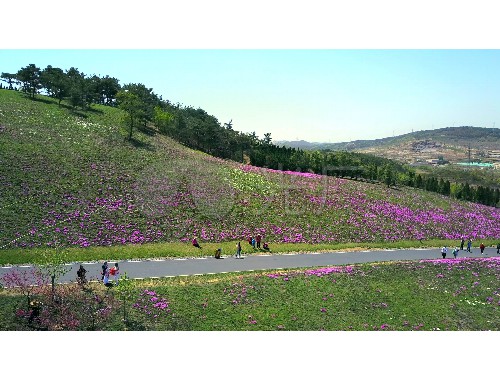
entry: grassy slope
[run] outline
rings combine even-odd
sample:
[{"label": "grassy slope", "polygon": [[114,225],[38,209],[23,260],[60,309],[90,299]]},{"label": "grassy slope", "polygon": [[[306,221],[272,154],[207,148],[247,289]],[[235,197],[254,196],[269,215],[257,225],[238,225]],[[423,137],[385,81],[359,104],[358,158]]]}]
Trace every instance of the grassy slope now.
[{"label": "grassy slope", "polygon": [[[148,131],[136,132],[132,143],[125,140],[125,133],[120,126],[122,114],[118,109],[96,106],[90,112],[76,113],[44,96],[33,102],[17,92],[0,89],[0,263],[36,261],[36,249],[56,242],[72,249],[75,260],[171,256],[194,256],[209,253],[221,244],[226,253],[232,251],[235,241],[260,232],[276,251],[292,251],[356,247],[396,246],[401,247],[441,244],[443,239],[455,239],[464,234],[491,244],[500,237],[499,212],[483,206],[461,202],[413,189],[395,190],[376,185],[319,176],[296,175],[249,167],[243,167],[233,162],[223,161],[186,148],[168,138]],[[201,253],[188,244],[194,233],[203,245],[209,243]],[[106,250],[98,246],[112,246]]]}]

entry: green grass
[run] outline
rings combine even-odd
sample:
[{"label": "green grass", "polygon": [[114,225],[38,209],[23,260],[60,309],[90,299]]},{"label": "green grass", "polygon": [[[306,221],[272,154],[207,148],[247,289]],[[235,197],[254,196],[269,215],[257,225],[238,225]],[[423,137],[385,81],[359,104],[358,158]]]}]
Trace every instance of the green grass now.
[{"label": "green grass", "polygon": [[[121,320],[120,307],[116,307],[115,313],[101,328],[105,330],[137,329],[141,330],[230,331],[244,330],[258,331],[289,330],[293,331],[348,330],[364,331],[383,330],[405,331],[414,330],[500,330],[499,304],[500,300],[498,279],[500,267],[498,258],[485,259],[437,260],[422,262],[414,261],[377,264],[362,264],[346,267],[336,267],[344,272],[319,275],[320,270],[306,276],[306,269],[255,272],[249,273],[209,275],[133,281],[136,296],[144,289],[155,290],[158,296],[168,299],[170,312],[155,320],[129,307],[129,322],[126,327]],[[12,313],[22,300],[3,288],[0,294],[0,321],[3,330],[23,329]]]}]

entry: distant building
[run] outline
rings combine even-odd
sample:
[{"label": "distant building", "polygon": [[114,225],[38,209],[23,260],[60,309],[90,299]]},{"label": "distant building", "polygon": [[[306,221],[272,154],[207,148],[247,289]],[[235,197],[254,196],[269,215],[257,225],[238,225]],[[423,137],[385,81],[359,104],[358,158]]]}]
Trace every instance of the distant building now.
[{"label": "distant building", "polygon": [[466,162],[464,163],[457,163],[457,165],[474,167],[485,168],[493,168],[494,166],[494,164],[490,163],[470,162],[471,163]]}]

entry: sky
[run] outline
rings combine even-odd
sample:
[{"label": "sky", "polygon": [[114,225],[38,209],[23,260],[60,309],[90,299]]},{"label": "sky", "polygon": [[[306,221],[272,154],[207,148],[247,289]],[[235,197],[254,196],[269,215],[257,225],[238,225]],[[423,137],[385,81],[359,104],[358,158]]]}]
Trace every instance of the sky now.
[{"label": "sky", "polygon": [[[34,34],[19,27],[15,18],[4,18],[2,26],[9,31],[9,21],[16,30],[15,39],[5,38],[0,41],[0,72],[14,72],[32,62],[42,68],[50,65],[64,69],[75,67],[86,74],[109,75],[120,80],[120,84],[142,83],[171,102],[203,109],[222,123],[232,120],[234,129],[244,132],[255,132],[259,137],[269,132],[274,140],[304,140],[318,142],[335,142],[381,138],[423,130],[456,126],[497,127],[500,123],[500,82],[500,47],[494,37],[495,18],[484,0],[473,7],[461,2],[435,2],[424,0],[416,6],[405,8],[398,1],[382,0],[375,6],[372,2],[355,0],[344,6],[324,5],[321,1],[311,0],[306,7],[299,2],[289,1],[284,9],[275,2],[256,0],[252,6],[236,7],[230,1],[216,0],[213,11],[205,2],[192,0],[163,8],[112,8],[106,3],[89,0],[87,7],[76,7],[71,15],[92,19],[92,24],[79,24],[75,17],[60,17],[57,23],[46,23]],[[113,21],[106,20],[107,11],[115,12]],[[27,14],[26,23],[40,15]],[[172,17],[176,14],[189,15],[186,19]],[[380,14],[384,9],[390,9],[394,13]],[[122,21],[133,18],[133,24]],[[44,8],[38,12],[50,12]]]},{"label": "sky", "polygon": [[157,49],[125,50],[121,49],[79,50],[4,50],[0,50],[0,71],[12,73],[32,62],[43,69],[48,65],[65,69],[75,67],[86,74],[109,75],[120,80],[120,84],[143,83],[157,94],[172,102],[203,109],[223,123],[232,120],[234,129],[245,132],[256,132],[260,137],[269,132],[274,140],[301,140],[324,142],[336,142],[380,138],[421,130],[466,125],[485,127],[500,125],[500,50],[452,50],[310,49]]}]

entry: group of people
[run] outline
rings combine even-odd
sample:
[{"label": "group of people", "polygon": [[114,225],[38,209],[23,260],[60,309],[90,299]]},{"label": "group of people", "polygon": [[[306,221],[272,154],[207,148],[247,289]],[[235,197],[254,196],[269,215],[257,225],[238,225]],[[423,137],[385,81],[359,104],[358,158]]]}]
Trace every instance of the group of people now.
[{"label": "group of people", "polygon": [[[255,249],[262,249],[265,251],[270,251],[270,248],[267,242],[264,242],[261,247],[262,240],[262,236],[259,234],[254,237],[250,236],[247,240],[250,245]],[[241,242],[237,242],[236,249],[235,258],[241,258],[242,247],[241,246]],[[192,240],[192,245],[198,249],[202,249],[197,239],[197,236],[194,236]],[[221,258],[222,250],[220,247],[215,250],[215,258],[219,259]]]},{"label": "group of people", "polygon": [[[107,260],[102,264],[101,281],[107,286],[112,286],[112,283],[110,283],[110,276],[113,276],[116,285],[118,285],[119,281],[120,272],[118,263],[115,263],[113,267],[109,268]],[[86,275],[87,270],[81,264],[77,272],[77,283],[84,287],[87,282]]]},{"label": "group of people", "polygon": [[[454,256],[454,258],[456,258],[460,250],[464,250],[465,240],[466,239],[462,238],[460,244],[460,249],[456,246],[452,252]],[[467,247],[466,251],[470,253],[472,252],[472,240],[469,238],[467,242]],[[441,248],[441,254],[443,258],[443,259],[447,257],[446,256],[448,252],[448,248],[445,246]],[[480,252],[483,256],[485,248],[485,247],[484,243],[481,242],[479,246]],[[500,254],[500,242],[498,242],[496,247],[497,251],[497,254]]]},{"label": "group of people", "polygon": [[[255,249],[261,249],[261,236],[259,235],[258,234],[256,238],[250,237],[247,240],[251,246]],[[241,258],[241,254],[242,250],[241,243],[239,240],[236,246],[236,252],[235,257],[237,258]],[[264,242],[262,246],[263,251],[271,251],[267,242]]]},{"label": "group of people", "polygon": [[114,264],[114,267],[109,268],[108,263],[109,262],[105,261],[102,266],[101,280],[102,280],[105,286],[112,286],[112,283],[110,283],[110,276],[114,277],[115,284],[118,285],[120,272],[119,271],[119,264],[117,263]]}]

